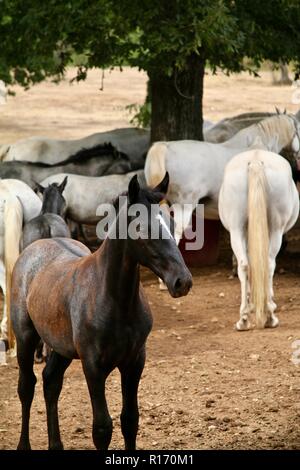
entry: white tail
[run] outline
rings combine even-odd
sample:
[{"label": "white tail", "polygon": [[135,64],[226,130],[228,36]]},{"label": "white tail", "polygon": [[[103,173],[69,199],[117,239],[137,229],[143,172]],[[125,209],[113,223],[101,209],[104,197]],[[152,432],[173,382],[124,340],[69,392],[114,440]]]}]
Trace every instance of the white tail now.
[{"label": "white tail", "polygon": [[248,171],[248,247],[250,274],[251,299],[256,313],[256,319],[257,327],[264,328],[267,318],[267,313],[269,264],[268,260],[269,250],[269,236],[267,206],[267,182],[263,162],[256,160],[249,164]]},{"label": "white tail", "polygon": [[3,161],[10,148],[10,145],[2,144],[4,145],[0,145],[0,161]]},{"label": "white tail", "polygon": [[148,186],[154,187],[160,183],[164,177],[166,172],[165,161],[165,155],[167,148],[166,143],[162,142],[158,142],[153,144],[148,152],[145,164],[145,176]]},{"label": "white tail", "polygon": [[4,220],[4,228],[5,232],[4,239],[4,255],[6,274],[6,307],[8,323],[8,342],[11,349],[14,345],[14,335],[12,329],[10,317],[11,284],[12,270],[19,255],[20,247],[20,240],[22,232],[23,218],[23,208],[21,203],[17,197],[10,195],[5,199]]}]

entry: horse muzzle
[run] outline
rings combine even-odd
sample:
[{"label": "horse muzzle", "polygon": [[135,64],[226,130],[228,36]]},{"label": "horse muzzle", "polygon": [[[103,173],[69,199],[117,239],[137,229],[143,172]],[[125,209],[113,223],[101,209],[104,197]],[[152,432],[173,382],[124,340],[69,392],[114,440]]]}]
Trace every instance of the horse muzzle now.
[{"label": "horse muzzle", "polygon": [[166,280],[166,284],[168,288],[169,292],[172,297],[176,298],[187,295],[189,292],[192,286],[192,277],[189,271],[184,276],[180,276],[176,277],[171,280],[171,279]]}]

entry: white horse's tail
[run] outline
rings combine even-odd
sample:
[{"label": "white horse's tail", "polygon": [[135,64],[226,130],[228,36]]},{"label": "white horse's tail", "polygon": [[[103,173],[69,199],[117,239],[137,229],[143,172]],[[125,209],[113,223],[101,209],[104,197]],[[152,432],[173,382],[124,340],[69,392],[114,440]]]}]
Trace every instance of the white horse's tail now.
[{"label": "white horse's tail", "polygon": [[161,182],[165,175],[166,171],[165,160],[165,156],[167,148],[166,143],[162,142],[157,142],[152,145],[147,155],[144,171],[145,171],[145,175],[146,181],[149,186],[153,188]]},{"label": "white horse's tail", "polygon": [[19,255],[20,238],[22,234],[23,216],[23,208],[19,199],[16,196],[10,195],[5,199],[4,220],[4,228],[5,232],[4,239],[4,255],[6,274],[6,307],[8,323],[8,342],[11,349],[14,345],[14,336],[12,328],[10,316],[11,284],[12,272],[16,261]]},{"label": "white horse's tail", "polygon": [[2,144],[4,145],[0,145],[0,161],[3,161],[8,152],[10,148],[10,145],[6,144]]},{"label": "white horse's tail", "polygon": [[248,169],[248,247],[250,274],[251,300],[255,309],[257,327],[264,328],[267,318],[268,287],[269,267],[268,259],[269,251],[269,235],[267,209],[267,182],[263,162],[256,160],[249,164]]}]

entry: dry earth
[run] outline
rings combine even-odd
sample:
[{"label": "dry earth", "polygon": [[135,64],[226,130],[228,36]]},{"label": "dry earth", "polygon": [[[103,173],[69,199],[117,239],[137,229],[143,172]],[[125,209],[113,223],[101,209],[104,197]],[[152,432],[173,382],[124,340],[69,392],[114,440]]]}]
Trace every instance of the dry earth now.
[{"label": "dry earth", "polygon": [[[139,449],[300,449],[300,369],[292,361],[292,343],[300,338],[299,259],[297,244],[290,243],[290,251],[280,260],[281,274],[277,273],[275,279],[275,292],[281,324],[278,329],[260,331],[255,329],[240,334],[233,330],[233,326],[238,317],[239,301],[239,284],[237,279],[229,279],[229,251],[222,250],[218,266],[193,270],[194,284],[192,292],[185,298],[174,301],[167,293],[158,291],[156,280],[149,272],[143,271],[143,282],[153,309],[154,327],[148,342],[148,357],[140,388],[140,407],[141,417],[138,444]],[[22,137],[41,135],[64,138],[75,138],[94,132],[128,125],[128,114],[124,106],[133,103],[141,103],[144,99],[146,78],[144,74],[126,69],[121,73],[117,71],[105,74],[104,91],[99,91],[102,76],[93,70],[86,83],[71,86],[67,81],[58,86],[50,83],[41,84],[26,92],[18,89],[16,97],[0,108],[0,143],[10,142]],[[296,112],[298,108],[291,103],[292,89],[288,87],[272,87],[269,73],[264,72],[259,80],[244,75],[228,78],[222,75],[206,77],[205,101],[204,110],[207,119],[215,120],[249,110],[273,110],[274,105]],[[67,372],[60,402],[60,418],[63,440],[67,449],[92,449],[91,430],[91,407],[80,363],[74,362]],[[0,367],[0,449],[12,449],[16,447],[20,426],[20,407],[16,391],[18,373],[16,359],[9,359],[8,366]],[[44,449],[47,445],[45,412],[42,394],[41,374],[42,366],[36,365],[38,380],[32,414],[31,431],[33,449]],[[123,444],[118,417],[120,412],[120,388],[118,372],[108,379],[107,397],[114,424],[112,448],[122,448]]]}]

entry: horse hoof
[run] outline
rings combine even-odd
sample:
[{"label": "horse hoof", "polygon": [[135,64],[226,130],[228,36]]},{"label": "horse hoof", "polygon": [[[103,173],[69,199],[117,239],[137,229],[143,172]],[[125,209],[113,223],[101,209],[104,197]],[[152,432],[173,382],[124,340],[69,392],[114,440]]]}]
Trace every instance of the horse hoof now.
[{"label": "horse hoof", "polygon": [[169,289],[167,288],[166,284],[162,281],[160,280],[159,284],[159,288],[161,291],[165,291]]},{"label": "horse hoof", "polygon": [[21,443],[19,443],[17,447],[18,452],[19,450],[22,451],[30,451],[31,449],[31,447],[29,443],[25,444]]},{"label": "horse hoof", "polygon": [[34,358],[34,363],[37,364],[42,364],[44,360],[43,356],[39,356],[35,355]]},{"label": "horse hoof", "polygon": [[247,320],[239,320],[236,324],[236,330],[239,331],[248,331],[250,328],[250,322]]},{"label": "horse hoof", "polygon": [[49,450],[64,450],[63,444],[60,442],[61,443],[56,443],[50,446],[49,445]]},{"label": "horse hoof", "polygon": [[279,320],[276,316],[276,315],[273,314],[270,318],[269,317],[265,325],[266,328],[274,328],[278,326],[279,324]]}]

